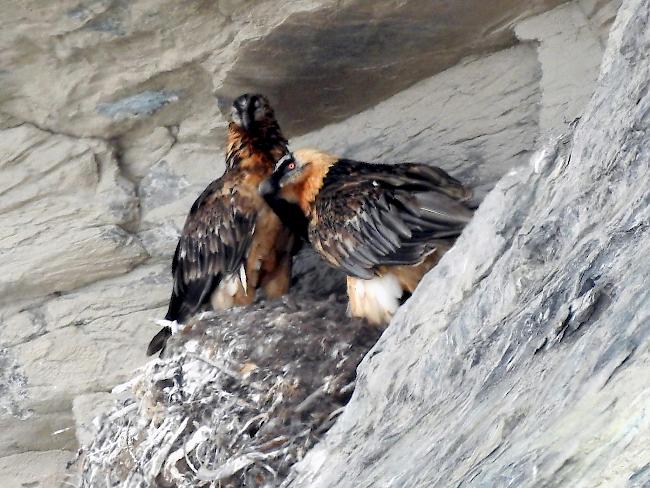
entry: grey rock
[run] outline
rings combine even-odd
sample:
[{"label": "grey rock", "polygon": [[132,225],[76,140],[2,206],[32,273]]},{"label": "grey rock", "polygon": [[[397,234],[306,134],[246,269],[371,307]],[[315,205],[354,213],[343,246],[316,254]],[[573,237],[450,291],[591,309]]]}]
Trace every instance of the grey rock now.
[{"label": "grey rock", "polygon": [[0,420],[0,429],[2,429],[2,436],[0,440],[0,460],[17,454],[38,453],[48,451],[74,451],[77,447],[77,443],[74,430],[74,420],[70,404],[59,404],[55,403],[43,408],[30,409],[30,416],[20,418],[3,416]]},{"label": "grey rock", "polygon": [[141,181],[139,187],[139,196],[142,210],[145,214],[150,210],[177,200],[189,185],[187,181],[173,173],[167,161],[163,159],[154,165]]},{"label": "grey rock", "polygon": [[161,160],[170,150],[175,142],[174,127],[157,127],[151,130],[144,129],[130,131],[117,141],[120,151],[120,160],[126,174],[131,181],[140,181],[147,173],[152,165]]},{"label": "grey rock", "polygon": [[525,2],[514,0],[451,2],[433,2],[426,0],[398,2],[379,0],[369,4],[363,1],[325,2],[308,11],[295,11],[266,36],[242,45],[218,92],[233,97],[244,89],[262,91],[269,94],[285,115],[281,122],[292,132],[313,130],[327,123],[337,122],[368,108],[419,81],[449,68],[466,56],[484,54],[512,44],[512,27],[518,20],[552,8],[563,1],[541,1]]},{"label": "grey rock", "polygon": [[31,413],[23,408],[23,402],[27,395],[26,387],[27,381],[25,376],[21,372],[15,358],[11,357],[9,350],[5,348],[0,350],[0,407],[4,415],[8,414],[22,418],[28,418]]},{"label": "grey rock", "polygon": [[17,454],[0,458],[0,469],[3,485],[9,488],[27,487],[34,488],[57,488],[73,481],[66,473],[66,465],[73,457],[73,453],[63,450],[53,450],[33,453]]},{"label": "grey rock", "polygon": [[[201,134],[207,132],[215,105],[214,94],[229,100],[247,90],[267,92],[283,114],[282,121],[290,132],[303,133],[359,112],[425,78],[449,68],[468,55],[480,55],[513,45],[513,27],[522,19],[553,8],[566,0],[505,0],[440,3],[423,0],[365,2],[361,0],[242,1],[194,2],[180,6],[173,0],[102,1],[68,0],[44,4],[36,0],[17,3],[4,1],[0,44],[6,46],[0,64],[5,71],[0,102],[1,110],[17,120],[75,136],[118,137],[139,126],[180,125],[188,116],[202,114]],[[184,93],[176,102],[162,106],[172,93]]]},{"label": "grey rock", "polygon": [[625,0],[613,29],[596,92],[575,132],[534,157],[532,165],[504,178],[489,195],[456,245],[424,280],[361,365],[353,399],[326,438],[297,467],[299,474],[290,487],[516,486],[648,486],[650,455],[647,445],[649,430],[648,348],[650,301],[647,285],[650,209],[649,122],[648,61],[650,6],[646,0]]},{"label": "grey rock", "polygon": [[[442,167],[476,189],[477,196],[482,196],[509,170],[524,163],[534,147],[538,133],[538,114],[541,98],[539,83],[542,72],[535,49],[529,45],[516,47],[483,57],[468,59],[450,69],[423,81],[378,104],[371,109],[291,141],[292,148],[306,147],[319,147],[340,156],[369,161],[392,162],[420,161]],[[495,106],[494,100],[500,100],[504,105]]]},{"label": "grey rock", "polygon": [[344,157],[385,162],[422,161],[440,166],[474,187],[478,198],[483,197],[505,173],[526,163],[539,139],[544,140],[549,134],[560,133],[582,112],[594,89],[602,52],[593,22],[577,4],[571,3],[522,21],[514,30],[525,44],[482,57],[469,57],[448,70],[424,80],[360,113],[291,141],[293,148],[308,146],[319,147]]},{"label": "grey rock", "polygon": [[147,253],[135,237],[127,231],[138,220],[138,203],[133,186],[121,174],[112,150],[105,142],[92,139],[80,140],[61,135],[54,135],[27,125],[2,131],[0,139],[0,167],[3,173],[0,183],[0,227],[3,237],[0,247],[0,303],[7,304],[42,297],[48,294],[67,291],[92,282],[127,272],[147,258]]},{"label": "grey rock", "polygon": [[[459,2],[442,5],[414,0],[403,2],[368,2],[222,0],[215,2],[65,0],[58,2],[0,2],[0,273],[0,338],[4,370],[0,373],[0,460],[0,479],[14,481],[16,462],[51,471],[22,481],[46,485],[64,469],[53,465],[77,447],[76,425],[82,438],[93,414],[80,407],[88,395],[108,390],[145,362],[144,347],[158,326],[151,321],[163,315],[171,284],[168,264],[189,206],[208,183],[222,173],[226,122],[221,111],[238,92],[250,89],[269,93],[283,125],[293,133],[307,133],[293,140],[294,147],[309,144],[353,157],[391,161],[407,158],[435,162],[475,185],[480,198],[503,176],[525,164],[541,137],[540,129],[560,132],[578,115],[593,92],[597,68],[618,0],[537,1]],[[305,251],[295,263],[295,292],[321,302],[341,293],[342,277]],[[562,309],[565,336],[580,333],[582,320],[600,303],[594,291]],[[400,42],[381,51],[359,49],[384,36]],[[341,34],[320,44],[313,41]]]},{"label": "grey rock", "polygon": [[131,117],[135,117],[143,115],[151,115],[167,104],[178,101],[181,95],[177,92],[164,90],[156,91],[147,90],[137,94],[126,97],[110,103],[105,103],[98,105],[97,110],[100,114],[110,117],[115,120],[119,121]]},{"label": "grey rock", "polygon": [[200,143],[179,143],[172,146],[164,157],[151,166],[138,184],[138,193],[141,203],[140,226],[138,236],[150,255],[157,258],[170,259],[175,249],[177,239],[188,212],[195,200],[209,183],[221,175],[225,166],[222,148]]},{"label": "grey rock", "polygon": [[578,3],[583,11],[594,27],[594,31],[597,32],[602,46],[606,46],[611,26],[616,16],[616,14],[621,4],[622,0],[580,0]]},{"label": "grey rock", "polygon": [[[133,370],[145,361],[144,346],[159,327],[152,320],[163,316],[171,285],[168,263],[158,265],[142,266],[127,275],[105,280],[15,312],[3,311],[0,339],[7,349],[2,354],[3,368],[0,377],[0,392],[4,393],[0,405],[9,412],[0,413],[0,457],[15,453],[36,450],[72,450],[77,446],[72,408],[75,397],[95,392],[109,391],[116,383],[126,381]],[[84,425],[89,419],[85,418],[77,422]]]},{"label": "grey rock", "polygon": [[102,414],[111,409],[115,403],[115,399],[109,392],[99,392],[80,395],[74,398],[72,409],[75,421],[75,434],[80,445],[89,445],[97,434],[101,427],[99,420]]},{"label": "grey rock", "polygon": [[580,4],[576,3],[568,3],[546,13],[525,20],[518,24],[514,31],[521,41],[536,41],[539,60],[543,67],[540,81],[542,98],[539,116],[539,128],[542,133],[551,133],[563,124],[568,124],[581,114],[592,94],[590,90],[585,90],[585,83],[594,86],[598,74],[599,61],[602,57],[602,48],[598,32]]}]

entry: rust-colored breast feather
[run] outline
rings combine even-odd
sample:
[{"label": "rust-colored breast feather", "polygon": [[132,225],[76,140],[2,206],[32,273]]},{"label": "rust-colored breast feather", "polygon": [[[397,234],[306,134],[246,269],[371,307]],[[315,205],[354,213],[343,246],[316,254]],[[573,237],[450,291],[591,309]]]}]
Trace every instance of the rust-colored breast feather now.
[{"label": "rust-colored breast feather", "polygon": [[228,133],[226,160],[227,169],[236,167],[267,177],[272,173],[275,162],[287,152],[287,142],[281,134],[276,122],[269,122],[268,127],[262,127],[259,134],[254,137],[236,124],[230,123]]}]

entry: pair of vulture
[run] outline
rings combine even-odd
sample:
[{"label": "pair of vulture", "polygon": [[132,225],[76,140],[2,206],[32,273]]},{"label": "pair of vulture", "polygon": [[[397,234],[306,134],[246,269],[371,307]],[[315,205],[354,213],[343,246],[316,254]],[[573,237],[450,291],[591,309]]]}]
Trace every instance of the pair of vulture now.
[{"label": "pair of vulture", "polygon": [[[416,163],[374,164],[345,159],[314,149],[290,151],[267,98],[261,95],[244,94],[233,102],[228,133],[225,173],[208,186],[193,204],[185,222],[172,262],[173,288],[165,320],[182,324],[202,308],[223,309],[252,303],[260,288],[269,300],[289,292],[292,258],[306,240],[327,263],[346,272],[350,315],[377,325],[387,324],[405,297],[412,293],[422,277],[450,247],[472,216],[471,191],[440,168]],[[166,326],[150,341],[148,356],[164,349],[172,327]]]}]

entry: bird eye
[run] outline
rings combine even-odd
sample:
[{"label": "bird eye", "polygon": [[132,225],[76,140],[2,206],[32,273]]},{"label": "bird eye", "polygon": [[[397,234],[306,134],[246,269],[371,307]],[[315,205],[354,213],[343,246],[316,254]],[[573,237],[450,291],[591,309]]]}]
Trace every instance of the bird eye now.
[{"label": "bird eye", "polygon": [[287,167],[290,170],[294,170],[296,167],[296,163],[294,162],[292,162],[288,164]]}]

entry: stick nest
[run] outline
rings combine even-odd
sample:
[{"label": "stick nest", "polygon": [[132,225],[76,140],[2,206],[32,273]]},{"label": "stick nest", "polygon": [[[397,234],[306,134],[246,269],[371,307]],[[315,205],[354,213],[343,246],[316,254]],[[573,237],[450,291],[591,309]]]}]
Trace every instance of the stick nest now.
[{"label": "stick nest", "polygon": [[305,298],[286,298],[281,301],[259,303],[245,309],[225,311],[190,323],[186,331],[170,339],[167,357],[150,361],[133,380],[115,390],[122,398],[111,412],[97,419],[99,431],[91,444],[83,450],[81,480],[82,487],[253,487],[278,487],[289,473],[291,466],[302,458],[329,428],[353,392],[356,366],[377,339],[381,331],[345,317],[344,299],[333,295],[328,301]]}]

